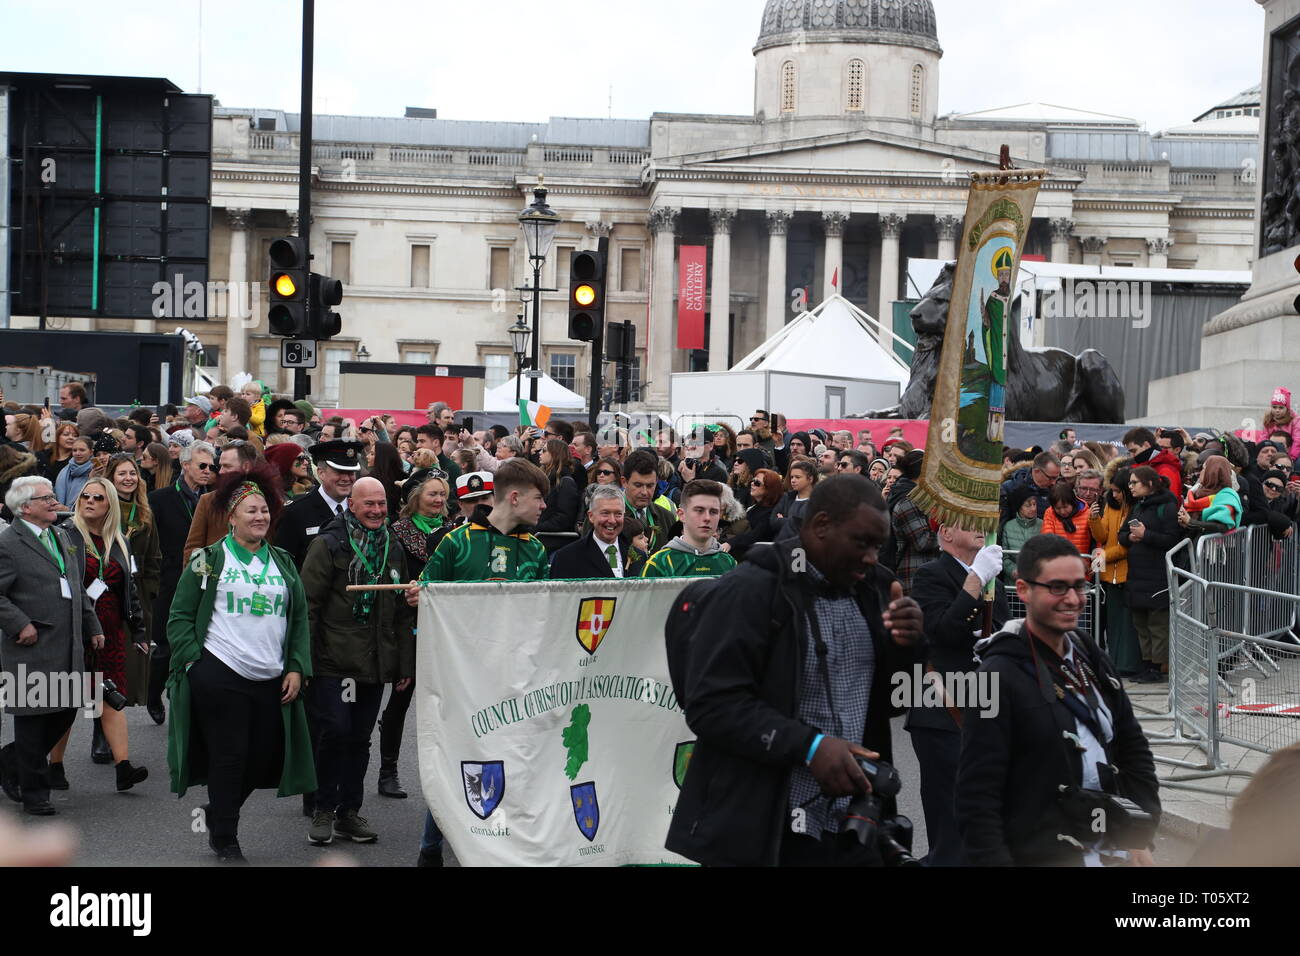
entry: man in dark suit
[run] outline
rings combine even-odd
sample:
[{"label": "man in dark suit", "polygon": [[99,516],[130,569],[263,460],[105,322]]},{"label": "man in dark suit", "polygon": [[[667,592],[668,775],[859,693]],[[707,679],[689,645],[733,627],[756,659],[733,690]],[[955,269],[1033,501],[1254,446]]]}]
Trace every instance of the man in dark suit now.
[{"label": "man in dark suit", "polygon": [[363,447],[361,442],[337,439],[318,443],[310,449],[320,483],[317,490],[296,500],[283,511],[275,536],[275,544],[293,555],[296,565],[301,568],[309,547],[321,530],[345,509],[354,482],[360,472],[363,459]]},{"label": "man in dark suit", "polygon": [[556,552],[552,560],[550,575],[552,579],[631,578],[639,576],[645,558],[633,558],[630,542],[622,537],[624,526],[625,506],[623,493],[615,485],[602,485],[595,488],[592,494],[587,517],[591,529],[575,541]]},{"label": "man in dark suit", "polygon": [[[933,866],[956,866],[964,863],[956,822],[954,796],[962,732],[956,717],[977,713],[979,706],[993,706],[989,702],[967,699],[966,689],[974,687],[974,649],[977,639],[997,633],[1010,616],[1005,591],[996,578],[1002,567],[1002,550],[998,545],[986,546],[984,534],[944,524],[938,529],[940,557],[920,567],[913,578],[911,594],[923,611],[927,671],[933,670],[946,690],[940,701],[932,691],[927,699],[919,686],[917,664],[910,679],[912,697],[905,727],[911,735],[921,774],[920,789],[930,850],[925,862]],[[985,603],[984,592],[990,581],[994,582],[991,629],[984,634]]]},{"label": "man in dark suit", "polygon": [[29,680],[36,674],[45,679],[46,695],[5,702],[14,717],[14,741],[0,749],[0,785],[11,799],[21,800],[26,813],[45,816],[56,812],[49,800],[47,752],[66,734],[86,700],[61,698],[60,691],[69,691],[71,678],[80,691],[85,667],[83,644],[102,649],[105,639],[91,599],[83,587],[86,550],[53,525],[60,507],[50,482],[43,477],[16,478],[5,495],[6,504],[14,515],[14,522],[0,534],[0,629],[5,633],[0,648],[0,666],[9,688],[28,694],[38,694],[37,685]]},{"label": "man in dark suit", "polygon": [[167,638],[167,625],[172,598],[184,566],[184,546],[203,493],[212,485],[216,475],[216,455],[214,447],[203,440],[182,446],[179,457],[181,474],[171,486],[154,490],[148,498],[157,528],[161,555],[160,585],[153,609],[153,620],[157,623],[153,630],[154,647],[151,655],[147,710],[154,723],[162,724],[166,713],[162,698],[162,692],[169,673],[170,650]]}]

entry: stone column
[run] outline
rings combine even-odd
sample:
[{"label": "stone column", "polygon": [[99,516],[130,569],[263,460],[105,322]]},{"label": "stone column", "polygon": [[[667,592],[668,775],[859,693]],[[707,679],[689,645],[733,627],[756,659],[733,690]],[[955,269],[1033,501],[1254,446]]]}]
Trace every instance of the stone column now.
[{"label": "stone column", "polygon": [[1148,267],[1153,268],[1168,268],[1168,252],[1172,244],[1168,238],[1158,237],[1146,240],[1149,252]]},{"label": "stone column", "polygon": [[1052,232],[1050,258],[1053,263],[1069,264],[1070,259],[1070,240],[1073,234],[1075,223],[1071,218],[1057,218],[1050,220],[1051,234]]},{"label": "stone column", "polygon": [[[608,238],[612,230],[612,223],[600,220],[594,220],[585,222],[585,228],[589,238],[588,245],[591,250],[598,249],[600,238]],[[607,276],[609,273],[609,263],[606,264]]]},{"label": "stone column", "polygon": [[[882,239],[879,296],[876,317],[882,329],[892,330],[892,303],[898,296],[900,240],[901,230],[907,216],[893,213],[883,213],[879,216]],[[883,343],[888,340],[882,333],[880,337]]]},{"label": "stone column", "polygon": [[935,216],[935,225],[938,236],[938,242],[937,259],[944,261],[955,261],[957,254],[957,243],[963,223],[962,217],[950,215]]},{"label": "stone column", "polygon": [[786,284],[787,260],[787,233],[792,214],[784,209],[766,212],[766,219],[769,236],[766,307],[765,338],[769,338],[784,327],[786,322],[788,302]]},{"label": "stone column", "polygon": [[709,214],[713,235],[713,243],[709,301],[710,323],[708,346],[709,352],[709,371],[725,371],[729,369],[728,356],[730,345],[730,275],[731,261],[730,239],[736,216],[736,209],[712,209]]},{"label": "stone column", "polygon": [[823,300],[833,294],[842,295],[843,283],[843,233],[849,218],[849,213],[837,211],[821,213],[822,224],[825,237],[822,295]]},{"label": "stone column", "polygon": [[247,370],[247,333],[244,314],[244,305],[247,300],[243,292],[247,278],[247,249],[249,208],[226,208],[226,215],[231,234],[228,271],[228,289],[226,298],[227,324],[226,347],[222,380],[228,382],[233,375]]},{"label": "stone column", "polygon": [[1089,236],[1081,240],[1083,248],[1083,265],[1102,265],[1102,253],[1108,241],[1107,237]]},{"label": "stone column", "polygon": [[648,219],[648,227],[653,236],[653,256],[652,309],[647,340],[647,367],[645,401],[651,408],[668,409],[670,378],[674,340],[675,232],[680,209],[661,205],[651,210]]}]

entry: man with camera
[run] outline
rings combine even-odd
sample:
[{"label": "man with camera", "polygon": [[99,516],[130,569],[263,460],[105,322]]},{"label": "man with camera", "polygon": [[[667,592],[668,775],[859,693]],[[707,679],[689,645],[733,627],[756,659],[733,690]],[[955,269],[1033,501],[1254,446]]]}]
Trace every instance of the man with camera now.
[{"label": "man with camera", "polygon": [[1152,754],[1128,698],[1107,657],[1089,636],[1075,629],[1091,588],[1087,563],[1070,540],[1054,535],[1037,535],[1026,542],[1018,556],[1016,592],[1027,608],[1026,620],[1009,622],[999,633],[975,646],[981,660],[979,676],[997,682],[997,708],[965,710],[957,780],[956,813],[967,862],[972,865],[1102,865],[1102,856],[1126,857],[1135,865],[1154,865],[1151,850],[1161,810]]},{"label": "man with camera", "polygon": [[[667,849],[707,865],[879,865],[883,853],[869,832],[888,828],[897,777],[884,761],[890,760],[890,674],[910,667],[922,629],[922,612],[889,571],[875,563],[887,530],[887,515],[879,487],[862,476],[836,476],[818,484],[810,497],[800,535],[756,550],[698,605],[698,622],[683,665],[683,700],[687,721],[698,738],[666,840]],[[868,772],[877,778],[879,797],[864,801],[872,785]],[[850,804],[867,810],[845,820]]]}]

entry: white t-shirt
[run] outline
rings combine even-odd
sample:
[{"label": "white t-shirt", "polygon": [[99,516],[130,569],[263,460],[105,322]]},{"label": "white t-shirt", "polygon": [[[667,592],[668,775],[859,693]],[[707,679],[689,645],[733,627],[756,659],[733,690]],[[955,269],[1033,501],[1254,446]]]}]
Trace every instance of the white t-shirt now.
[{"label": "white t-shirt", "polygon": [[232,551],[228,542],[223,544],[224,562],[207,637],[204,646],[235,672],[246,679],[260,681],[279,677],[283,674],[287,630],[288,588],[273,558],[269,557],[263,580],[263,561],[257,556],[246,567]]}]

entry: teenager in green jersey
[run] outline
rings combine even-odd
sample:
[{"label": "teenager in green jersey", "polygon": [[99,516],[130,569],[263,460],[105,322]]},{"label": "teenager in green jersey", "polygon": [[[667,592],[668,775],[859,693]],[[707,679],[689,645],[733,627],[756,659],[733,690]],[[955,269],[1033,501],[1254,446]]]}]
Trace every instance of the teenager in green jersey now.
[{"label": "teenager in green jersey", "polygon": [[682,492],[678,513],[684,532],[651,556],[642,573],[643,577],[677,577],[716,576],[727,572],[736,566],[736,561],[730,554],[722,551],[716,535],[721,513],[722,486],[717,482],[701,478],[687,483]]},{"label": "teenager in green jersey", "polygon": [[[541,542],[530,533],[544,510],[550,483],[541,469],[522,458],[513,458],[501,463],[494,475],[475,473],[467,477],[480,479],[474,484],[465,486],[463,490],[476,494],[491,489],[494,503],[488,508],[480,504],[467,521],[446,534],[439,543],[420,577],[421,582],[529,581],[548,578],[548,557]],[[442,836],[430,813],[426,817],[418,862],[420,866],[442,866]],[[413,584],[405,593],[410,606],[418,606],[420,587]]]}]

